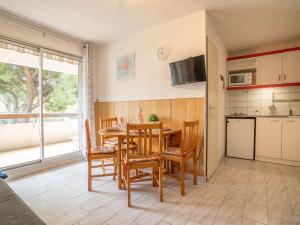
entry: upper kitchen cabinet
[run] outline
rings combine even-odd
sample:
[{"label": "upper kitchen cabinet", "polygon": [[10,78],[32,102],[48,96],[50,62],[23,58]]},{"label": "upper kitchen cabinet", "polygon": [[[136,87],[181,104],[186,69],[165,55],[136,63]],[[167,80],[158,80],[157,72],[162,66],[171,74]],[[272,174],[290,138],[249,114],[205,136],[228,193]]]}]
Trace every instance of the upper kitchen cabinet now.
[{"label": "upper kitchen cabinet", "polygon": [[300,82],[300,50],[296,51],[294,51],[286,52],[282,54],[283,60],[282,59],[283,71],[283,83],[291,83]]},{"label": "upper kitchen cabinet", "polygon": [[247,59],[242,59],[230,61],[228,62],[227,67],[228,71],[235,71],[240,70],[251,69],[256,68],[256,58],[245,58]]},{"label": "upper kitchen cabinet", "polygon": [[283,82],[282,69],[282,54],[271,54],[273,55],[268,55],[257,57],[256,61],[257,69],[257,83],[258,85],[279,84]]}]

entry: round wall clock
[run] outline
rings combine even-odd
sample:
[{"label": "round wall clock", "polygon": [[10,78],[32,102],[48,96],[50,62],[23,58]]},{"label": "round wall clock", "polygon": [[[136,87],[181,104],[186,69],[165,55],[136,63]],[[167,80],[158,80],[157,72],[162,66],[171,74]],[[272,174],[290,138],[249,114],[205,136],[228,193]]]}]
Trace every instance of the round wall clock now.
[{"label": "round wall clock", "polygon": [[168,57],[168,53],[167,49],[163,47],[159,47],[157,51],[157,55],[159,59],[163,61],[167,59]]}]

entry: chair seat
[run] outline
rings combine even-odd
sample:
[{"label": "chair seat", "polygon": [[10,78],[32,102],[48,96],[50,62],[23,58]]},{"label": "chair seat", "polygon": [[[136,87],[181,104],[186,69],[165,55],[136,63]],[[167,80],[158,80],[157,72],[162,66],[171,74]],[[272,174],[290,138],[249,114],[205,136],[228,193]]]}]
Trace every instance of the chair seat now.
[{"label": "chair seat", "polygon": [[110,138],[112,139],[105,139],[103,143],[105,145],[117,146],[118,144],[118,140],[114,138]]},{"label": "chair seat", "polygon": [[163,151],[163,154],[169,155],[180,156],[181,154],[180,148],[178,147],[169,147]]},{"label": "chair seat", "polygon": [[110,147],[105,147],[97,146],[96,148],[92,149],[91,155],[92,153],[92,155],[99,154],[112,154],[116,152],[115,149],[116,148]]},{"label": "chair seat", "polygon": [[[137,150],[137,146],[134,142],[134,144],[129,144],[129,149],[133,151]],[[122,149],[124,151],[126,151],[127,145],[128,144],[123,144]]]},{"label": "chair seat", "polygon": [[144,156],[146,157],[133,158],[132,157],[129,161],[130,164],[143,163],[158,162],[162,159],[161,158],[160,156]]}]

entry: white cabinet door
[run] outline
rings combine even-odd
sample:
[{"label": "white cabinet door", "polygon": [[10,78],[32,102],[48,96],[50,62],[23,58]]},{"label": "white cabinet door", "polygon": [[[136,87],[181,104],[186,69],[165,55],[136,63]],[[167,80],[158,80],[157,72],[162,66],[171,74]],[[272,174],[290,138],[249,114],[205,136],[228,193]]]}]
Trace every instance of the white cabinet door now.
[{"label": "white cabinet door", "polygon": [[287,52],[283,53],[283,82],[285,83],[289,83],[300,82],[300,50],[296,51]]},{"label": "white cabinet door", "polygon": [[288,118],[283,120],[282,137],[282,158],[284,159],[296,161],[300,161],[300,120],[299,118],[295,118],[291,119],[292,118]]},{"label": "white cabinet door", "polygon": [[269,55],[258,57],[257,58],[257,84],[260,85],[274,84],[278,84],[283,82],[282,69],[282,54],[272,54],[274,55]]},{"label": "white cabinet door", "polygon": [[281,158],[281,143],[282,123],[282,119],[280,118],[257,118],[256,125],[256,156],[260,156],[272,158]]},{"label": "white cabinet door", "polygon": [[254,119],[243,119],[236,118],[232,119],[227,119],[227,148],[226,155],[230,157],[233,157],[247,159],[254,159],[254,134],[255,126]]}]

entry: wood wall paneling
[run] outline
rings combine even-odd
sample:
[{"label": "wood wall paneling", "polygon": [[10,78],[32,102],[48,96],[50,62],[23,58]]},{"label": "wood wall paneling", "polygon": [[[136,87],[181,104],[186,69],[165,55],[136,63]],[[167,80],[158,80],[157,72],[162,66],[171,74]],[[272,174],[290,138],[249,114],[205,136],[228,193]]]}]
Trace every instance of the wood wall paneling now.
[{"label": "wood wall paneling", "polygon": [[199,133],[202,137],[203,136],[204,124],[204,99],[202,98],[194,98],[190,99],[172,99],[171,102],[171,112],[170,119],[171,117],[171,122],[170,126],[173,128],[181,128],[184,120],[185,121],[199,120],[200,125],[199,128]]},{"label": "wood wall paneling", "polygon": [[163,123],[164,126],[166,127],[170,127],[170,109],[171,111],[170,104],[170,100],[168,99],[166,100],[151,100],[139,101],[139,106],[142,111],[143,115],[143,120],[145,124],[146,122],[147,124],[149,115],[153,113],[157,114]]},{"label": "wood wall paneling", "polygon": [[125,102],[121,101],[119,102],[114,102],[114,113],[113,115],[117,116],[120,121],[120,118],[122,118],[126,121],[128,121],[128,103],[126,100]]},{"label": "wood wall paneling", "polygon": [[131,123],[138,123],[139,107],[139,101],[129,101],[128,104],[128,122]]},{"label": "wood wall paneling", "polygon": [[96,129],[99,130],[99,117],[106,117],[117,116],[118,118],[122,117],[127,121],[131,123],[135,123],[139,122],[138,117],[140,110],[142,110],[144,123],[147,123],[148,116],[152,113],[156,113],[161,119],[165,127],[182,128],[183,121],[189,121],[198,119],[200,122],[200,129],[202,133],[204,126],[204,98],[188,98],[186,99],[172,99],[152,100],[130,101],[104,102],[95,102],[95,119]]}]

